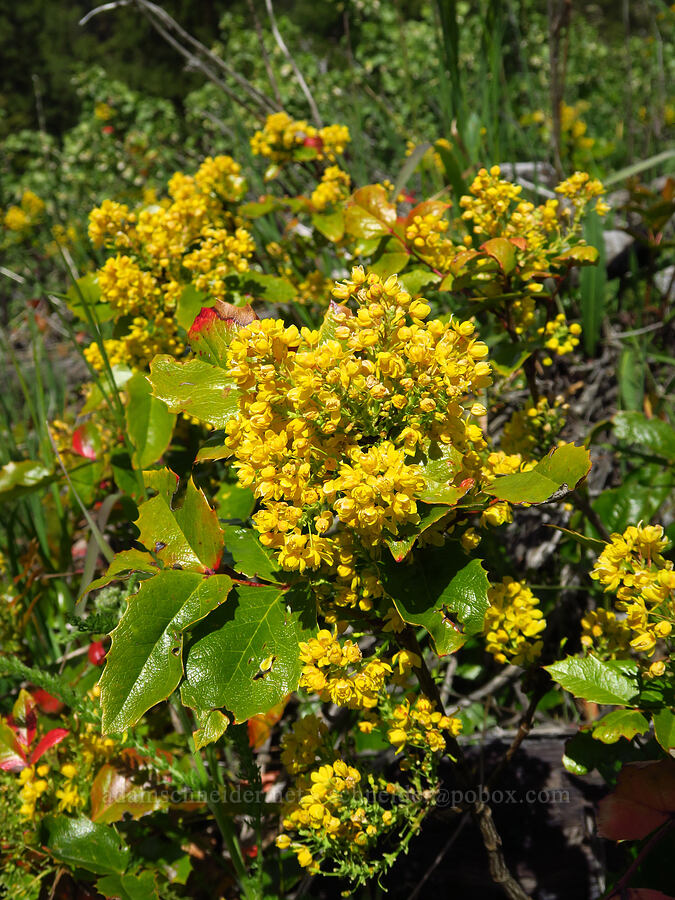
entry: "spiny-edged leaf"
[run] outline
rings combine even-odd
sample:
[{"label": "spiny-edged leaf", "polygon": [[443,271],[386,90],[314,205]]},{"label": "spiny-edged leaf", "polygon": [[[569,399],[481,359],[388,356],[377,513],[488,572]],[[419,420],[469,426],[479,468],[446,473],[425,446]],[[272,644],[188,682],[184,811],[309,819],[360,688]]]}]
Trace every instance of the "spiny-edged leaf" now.
[{"label": "spiny-edged leaf", "polygon": [[222,481],[214,499],[218,514],[221,519],[246,521],[252,513],[255,506],[255,497],[251,489],[240,485],[235,481]]},{"label": "spiny-edged leaf", "polygon": [[669,819],[675,812],[675,760],[667,758],[657,761],[647,761],[625,765],[618,776],[616,788],[611,794],[600,801],[597,820],[598,834],[611,840],[641,840]]},{"label": "spiny-edged leaf", "polygon": [[185,331],[189,330],[196,317],[202,308],[209,307],[215,302],[215,298],[211,298],[205,293],[196,289],[193,284],[188,284],[183,290],[178,300],[176,308],[175,318],[178,323]]},{"label": "spiny-edged leaf", "polygon": [[630,740],[637,735],[645,733],[649,727],[649,723],[639,710],[629,709],[622,709],[613,711],[604,716],[594,725],[592,733],[593,738],[607,744],[616,743],[621,737]]},{"label": "spiny-edged leaf", "polygon": [[614,417],[613,422],[615,435],[619,441],[625,444],[638,446],[645,451],[671,461],[675,461],[675,429],[665,421],[655,418],[650,419],[640,412],[627,412],[618,412]]},{"label": "spiny-edged leaf", "polygon": [[572,444],[566,444],[555,449],[531,470],[497,478],[490,486],[484,488],[485,492],[512,503],[542,503],[571,491],[587,476],[591,466],[590,455],[586,449]]},{"label": "spiny-edged leaf", "polygon": [[[204,572],[216,570],[222,554],[223,540],[216,513],[209,505],[203,492],[190,480],[180,505],[174,506],[175,475],[168,471],[167,489],[162,489],[156,496],[140,505],[136,524],[140,532],[139,541],[167,567],[174,566]],[[170,480],[174,479],[173,490]]]},{"label": "spiny-edged leaf", "polygon": [[398,275],[406,266],[411,256],[406,252],[385,252],[377,260],[369,265],[368,271],[376,274],[383,279],[393,274]]},{"label": "spiny-edged leaf", "polygon": [[229,378],[224,370],[200,359],[193,359],[186,362],[178,362],[169,355],[155,357],[151,363],[149,380],[153,388],[153,395],[164,403],[172,413],[183,412],[196,418],[205,423],[221,428],[237,413],[239,392],[234,382]]},{"label": "spiny-edged leaf", "polygon": [[224,443],[225,431],[217,431],[208,437],[201,446],[196,457],[195,462],[201,462],[225,459],[232,455],[232,450],[226,447]]},{"label": "spiny-edged leaf", "polygon": [[15,499],[25,494],[39,490],[53,481],[56,477],[52,470],[39,461],[25,460],[19,462],[11,461],[0,468],[0,501],[4,502]]},{"label": "spiny-edged leaf", "polygon": [[188,337],[192,350],[198,358],[212,365],[222,368],[226,367],[228,350],[235,327],[231,320],[224,320],[218,316],[217,311],[211,307],[204,307],[196,315],[189,329]]},{"label": "spiny-edged leaf", "polygon": [[145,376],[141,373],[136,373],[126,384],[128,399],[125,411],[125,417],[128,435],[134,448],[133,461],[137,468],[144,469],[156,462],[168,448],[176,421],[176,415],[168,410],[165,404],[152,395],[152,388]]},{"label": "spiny-edged leaf", "polygon": [[438,548],[426,549],[412,565],[399,565],[388,561],[381,569],[384,585],[403,620],[411,624],[424,627],[432,636],[438,655],[445,655],[459,649],[471,635],[481,632],[488,603],[489,582],[480,560],[466,561],[466,556],[458,546],[448,545]]},{"label": "spiny-edged leaf", "polygon": [[656,739],[663,749],[667,752],[671,752],[675,747],[675,713],[672,709],[664,708],[653,713],[654,732]]},{"label": "spiny-edged leaf", "polygon": [[115,900],[158,900],[159,896],[154,872],[146,870],[136,874],[131,873],[108,875],[96,880],[96,890],[106,898],[115,898]]},{"label": "spiny-edged leaf", "polygon": [[297,288],[288,279],[270,274],[247,271],[239,275],[241,291],[246,294],[250,294],[253,298],[275,303],[285,303],[293,300],[297,293]]},{"label": "spiny-edged leaf", "polygon": [[160,564],[148,553],[133,548],[128,550],[122,551],[115,556],[105,574],[88,585],[85,593],[101,588],[116,580],[123,580],[133,573],[138,572],[153,574],[160,568]]},{"label": "spiny-edged leaf", "polygon": [[344,223],[344,212],[342,208],[339,208],[330,213],[325,214],[313,213],[311,220],[313,225],[320,233],[330,241],[336,243],[341,240],[344,235],[345,226]]},{"label": "spiny-edged leaf", "polygon": [[268,581],[279,583],[284,583],[285,579],[278,569],[278,565],[272,554],[261,544],[257,534],[253,529],[234,525],[224,525],[223,530],[226,548],[233,557],[235,570],[251,578],[256,577]]},{"label": "spiny-edged leaf", "polygon": [[638,692],[637,677],[637,665],[633,662],[622,660],[603,661],[594,656],[590,655],[585,657],[569,656],[545,668],[554,680],[575,697],[602,704],[613,705],[628,705]]},{"label": "spiny-edged leaf", "polygon": [[158,795],[137,783],[110,764],[106,764],[99,769],[90,788],[91,818],[93,822],[108,824],[122,820],[127,813],[135,819],[167,806],[167,802]]},{"label": "spiny-edged leaf", "polygon": [[415,494],[416,498],[428,504],[442,504],[448,506],[454,506],[474,485],[473,479],[467,479],[458,485],[453,482],[461,468],[462,456],[452,445],[442,445],[434,444],[430,448],[426,458],[418,465],[425,480],[425,487]]},{"label": "spiny-edged leaf", "polygon": [[386,189],[380,185],[370,185],[359,189],[354,193],[344,215],[345,229],[348,233],[356,237],[370,238],[391,233],[396,220],[396,207],[389,201]]},{"label": "spiny-edged leaf", "polygon": [[405,290],[413,296],[418,295],[425,286],[430,284],[434,284],[438,282],[438,275],[427,269],[412,269],[399,276],[399,281]]},{"label": "spiny-edged leaf", "polygon": [[232,585],[231,579],[223,574],[205,578],[196,572],[162,571],[141,585],[139,591],[128,598],[128,606],[120,622],[112,634],[112,645],[106,657],[106,665],[101,681],[102,726],[105,732],[120,732],[135,724],[150,707],[166,699],[177,686],[183,673],[183,632],[225,601]]},{"label": "spiny-edged leaf", "polygon": [[600,554],[606,546],[606,542],[595,538],[588,537],[572,530],[555,525],[549,525],[554,529],[561,532],[583,546],[593,550],[595,553]]},{"label": "spiny-edged leaf", "polygon": [[489,256],[497,261],[501,270],[505,275],[509,275],[516,267],[516,260],[515,247],[508,239],[496,237],[489,240],[482,244],[480,249]]},{"label": "spiny-edged leaf", "polygon": [[73,868],[81,868],[98,875],[115,874],[122,874],[126,869],[129,862],[130,849],[112,826],[94,823],[83,815],[75,817],[63,815],[47,816],[43,821],[48,832],[47,849],[55,859],[68,865]]},{"label": "spiny-edged leaf", "polygon": [[220,739],[225,732],[231,721],[219,710],[214,709],[212,710],[196,710],[196,716],[199,727],[193,733],[193,737],[196,749],[199,750],[205,746],[215,742]]},{"label": "spiny-edged leaf", "polygon": [[417,525],[410,525],[399,531],[397,537],[385,539],[385,542],[389,548],[395,561],[400,562],[408,555],[418,537],[447,514],[448,510],[446,506],[429,506],[423,503],[417,504],[420,521]]},{"label": "spiny-edged leaf", "polygon": [[196,709],[226,709],[234,715],[236,724],[245,721],[253,715],[265,712],[297,688],[301,672],[298,644],[316,632],[316,612],[313,599],[298,587],[284,592],[279,586],[236,584],[227,603],[208,617],[195,631],[187,652],[185,667],[185,679],[181,691],[182,703]]}]

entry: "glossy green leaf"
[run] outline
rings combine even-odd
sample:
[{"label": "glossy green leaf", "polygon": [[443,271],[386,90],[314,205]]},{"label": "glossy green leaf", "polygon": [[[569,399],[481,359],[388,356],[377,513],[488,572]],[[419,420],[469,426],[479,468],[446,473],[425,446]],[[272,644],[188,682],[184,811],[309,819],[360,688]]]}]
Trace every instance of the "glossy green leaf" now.
[{"label": "glossy green leaf", "polygon": [[5,502],[43,488],[54,480],[55,476],[52,470],[40,462],[31,460],[24,460],[19,462],[11,461],[0,468],[0,501]]},{"label": "glossy green leaf", "polygon": [[569,656],[545,668],[556,682],[576,697],[607,705],[628,705],[636,696],[638,691],[637,676],[637,665],[629,661],[603,661],[594,656],[590,655],[585,657]]},{"label": "glossy green leaf", "polygon": [[429,506],[423,503],[417,504],[420,521],[417,525],[411,525],[399,530],[396,539],[386,537],[385,542],[389,548],[395,561],[400,562],[407,556],[417,539],[428,529],[442,518],[447,515],[449,511],[445,505],[437,506]]},{"label": "glossy green leaf", "polygon": [[193,732],[193,737],[196,749],[199,750],[205,746],[219,740],[225,732],[231,722],[220,710],[214,709],[212,710],[196,711],[196,717],[199,725],[198,729]]},{"label": "glossy green leaf", "polygon": [[253,299],[263,300],[268,302],[283,303],[292,301],[297,294],[297,289],[288,279],[268,274],[249,271],[240,274],[240,291],[246,294],[250,294]]},{"label": "glossy green leaf", "polygon": [[675,461],[675,430],[669,423],[657,418],[647,418],[643,413],[635,411],[618,412],[613,418],[614,432],[617,439],[623,444],[630,446],[635,446],[648,453],[656,455],[670,461]]},{"label": "glossy green leaf", "polygon": [[101,681],[102,726],[105,732],[121,732],[135,724],[148,709],[167,698],[177,687],[183,673],[183,633],[226,600],[232,584],[231,578],[224,575],[205,577],[197,573],[170,570],[161,572],[142,584],[138,592],[128,598],[128,606],[119,624],[112,633],[112,645],[106,657],[106,665]]},{"label": "glossy green leaf", "polygon": [[236,386],[223,369],[198,359],[193,359],[186,362],[177,362],[170,356],[156,356],[151,363],[149,380],[153,388],[153,396],[164,402],[172,413],[184,412],[205,423],[221,428],[237,413],[239,393]]},{"label": "glossy green leaf", "polygon": [[377,260],[369,265],[368,270],[380,276],[383,280],[393,274],[397,275],[403,271],[411,258],[407,252],[385,252]]},{"label": "glossy green leaf", "polygon": [[211,307],[216,298],[211,297],[203,292],[198,290],[191,283],[183,289],[176,306],[175,320],[187,332],[202,308]]},{"label": "glossy green leaf", "polygon": [[134,448],[133,462],[137,468],[144,469],[157,462],[169,446],[176,420],[176,415],[168,410],[165,404],[152,395],[152,387],[143,373],[136,373],[126,384],[128,399],[125,410],[125,417],[128,435]]},{"label": "glossy green leaf", "polygon": [[233,525],[224,525],[223,530],[226,548],[233,557],[235,570],[251,578],[256,577],[268,581],[279,583],[284,583],[285,579],[278,569],[278,565],[271,552],[261,545],[257,532],[250,528]]},{"label": "glossy green leaf", "polygon": [[313,225],[320,233],[330,241],[335,243],[341,240],[344,235],[345,226],[344,223],[344,213],[343,209],[339,208],[332,212],[323,214],[313,213],[311,220]]},{"label": "glossy green leaf", "polygon": [[122,820],[127,814],[136,819],[149,813],[167,807],[167,802],[151,790],[136,783],[129,777],[116,769],[113,765],[105,764],[98,771],[91,785],[90,792],[91,818],[94,823],[109,824]]},{"label": "glossy green leaf", "polygon": [[399,281],[405,290],[414,296],[418,295],[425,286],[438,284],[439,278],[437,274],[427,269],[412,269],[399,276]]},{"label": "glossy green leaf", "polygon": [[97,891],[105,897],[117,900],[158,900],[159,896],[154,873],[147,870],[136,874],[123,874],[107,875],[97,880],[96,885]]},{"label": "glossy green leaf", "polygon": [[631,741],[636,735],[645,733],[649,728],[649,723],[639,710],[631,709],[623,709],[610,712],[593,725],[592,737],[606,744],[616,743],[621,737]]},{"label": "glossy green leaf", "polygon": [[45,818],[44,823],[48,834],[47,847],[50,853],[55,859],[68,865],[73,868],[81,868],[98,875],[121,874],[126,870],[130,856],[130,849],[112,826],[94,823],[84,816],[53,815]]},{"label": "glossy green leaf", "polygon": [[218,514],[221,519],[246,521],[255,507],[255,497],[251,488],[243,487],[235,481],[222,481],[214,498]]},{"label": "glossy green leaf", "polygon": [[413,565],[398,565],[392,561],[381,567],[384,585],[404,621],[425,628],[433,638],[438,655],[445,655],[459,649],[471,635],[481,632],[488,603],[489,580],[480,560],[468,562],[462,550],[456,544],[426,549]]},{"label": "glossy green leaf", "polygon": [[672,484],[648,486],[636,484],[624,484],[617,488],[608,489],[598,496],[593,503],[593,508],[607,529],[611,532],[623,532],[629,525],[641,521],[648,522],[654,517],[661,506],[672,494]]},{"label": "glossy green leaf", "polygon": [[104,575],[89,584],[87,588],[86,593],[103,587],[116,580],[124,580],[133,573],[140,572],[154,575],[161,566],[150,554],[134,548],[116,554]]},{"label": "glossy green leaf", "polygon": [[386,189],[380,185],[370,185],[359,189],[352,196],[350,205],[346,208],[344,216],[345,229],[351,236],[366,238],[371,238],[391,233],[396,220],[396,207],[389,201]]},{"label": "glossy green leaf", "polygon": [[238,724],[256,714],[265,712],[297,688],[301,672],[298,643],[316,633],[316,614],[314,601],[298,588],[285,591],[277,586],[236,584],[228,602],[212,614],[196,629],[187,651],[184,682],[181,691],[183,703],[195,709],[226,709],[234,715]]},{"label": "glossy green leaf", "polygon": [[664,708],[653,713],[653,717],[654,731],[656,739],[662,748],[669,753],[675,749],[675,713],[672,709]]},{"label": "glossy green leaf", "polygon": [[516,266],[516,260],[515,247],[508,239],[497,237],[489,240],[482,244],[480,249],[489,256],[496,260],[502,272],[506,275],[511,274]]},{"label": "glossy green leaf", "polygon": [[140,533],[139,541],[167,567],[177,567],[203,572],[214,571],[218,567],[222,553],[223,539],[216,513],[210,506],[203,492],[196,488],[192,480],[188,482],[186,491],[182,498],[175,498],[176,476],[168,470],[151,474],[156,477],[150,486],[158,490],[157,495],[141,505],[136,523]]},{"label": "glossy green leaf", "polygon": [[485,492],[498,498],[513,503],[541,503],[553,499],[557,499],[573,489],[587,476],[591,466],[590,455],[584,447],[578,447],[572,444],[566,444],[555,449],[531,470],[497,478],[490,486],[484,488]]},{"label": "glossy green leaf", "polygon": [[462,458],[460,453],[451,445],[431,445],[425,460],[418,464],[425,480],[425,487],[415,494],[416,498],[428,504],[438,504],[453,506],[475,485],[473,479],[467,479],[458,485],[454,483],[457,473],[461,470]]}]

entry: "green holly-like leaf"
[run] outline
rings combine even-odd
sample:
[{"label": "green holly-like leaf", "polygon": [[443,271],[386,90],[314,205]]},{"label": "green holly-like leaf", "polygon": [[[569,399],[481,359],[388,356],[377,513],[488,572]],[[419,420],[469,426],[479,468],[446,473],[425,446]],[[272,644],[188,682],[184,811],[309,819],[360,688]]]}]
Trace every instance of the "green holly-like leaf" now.
[{"label": "green holly-like leaf", "polygon": [[124,580],[134,573],[140,572],[154,575],[161,566],[150,554],[134,548],[116,554],[104,575],[89,584],[85,593],[101,588],[116,580]]},{"label": "green holly-like leaf", "polygon": [[543,503],[553,498],[557,499],[573,489],[587,476],[591,466],[590,455],[586,449],[572,444],[566,444],[555,449],[531,470],[497,478],[490,486],[484,488],[485,492],[498,498],[513,503]]},{"label": "green holly-like leaf", "polygon": [[447,546],[425,550],[414,565],[398,565],[392,562],[380,567],[385,588],[404,621],[425,628],[433,638],[437,655],[446,655],[459,649],[471,635],[481,632],[488,603],[489,580],[480,560],[467,561],[461,549]]},{"label": "green holly-like leaf", "polygon": [[213,461],[213,460],[226,459],[232,455],[232,450],[224,445],[225,431],[217,431],[208,437],[201,446],[196,457],[195,462]]},{"label": "green holly-like leaf", "polygon": [[313,213],[311,220],[313,225],[320,233],[330,241],[335,243],[341,240],[344,235],[344,214],[343,209],[339,208],[332,212],[325,214]]},{"label": "green holly-like leaf", "polygon": [[151,363],[149,379],[153,389],[153,395],[164,403],[172,413],[184,412],[205,423],[221,428],[237,413],[239,392],[236,386],[223,369],[199,359],[193,359],[186,362],[178,362],[168,355],[155,357]]},{"label": "green holly-like leaf", "polygon": [[426,269],[412,269],[399,276],[399,281],[405,290],[414,296],[419,294],[426,285],[438,283],[438,275]]},{"label": "green holly-like leaf", "polygon": [[167,801],[160,796],[138,784],[109,764],[100,767],[90,789],[91,818],[94,823],[109,824],[122,820],[127,814],[135,819],[167,806]]},{"label": "green holly-like leaf", "polygon": [[286,591],[277,586],[236,583],[228,602],[208,617],[195,631],[187,651],[184,682],[181,691],[182,703],[194,709],[226,709],[234,715],[237,724],[259,713],[264,713],[297,688],[301,672],[298,643],[316,633],[316,612],[313,600],[297,587]]},{"label": "green holly-like leaf", "polygon": [[649,723],[639,710],[631,709],[622,709],[613,711],[602,717],[594,726],[592,732],[593,738],[607,744],[615,744],[621,737],[630,740],[637,735],[645,733],[649,727]]},{"label": "green holly-like leaf", "polygon": [[428,506],[422,503],[417,504],[420,521],[417,525],[409,525],[399,531],[396,538],[384,539],[389,548],[395,561],[400,562],[407,556],[417,539],[430,527],[448,514],[447,506]]},{"label": "green holly-like leaf", "polygon": [[139,541],[167,567],[178,567],[203,572],[215,571],[219,564],[223,547],[223,539],[216,513],[209,505],[202,491],[196,488],[192,481],[188,482],[185,494],[179,501],[175,496],[177,476],[168,470],[148,473],[148,485],[158,491],[157,495],[141,505],[136,524],[140,532]]},{"label": "green holly-like leaf", "polygon": [[161,572],[143,583],[137,593],[129,597],[127,609],[112,634],[112,645],[106,657],[106,666],[100,682],[103,732],[120,732],[135,724],[150,707],[166,699],[179,684],[183,671],[183,641],[184,631],[206,616],[227,598],[232,582],[228,576],[218,575],[206,578],[198,573],[169,570]]},{"label": "green holly-like leaf", "polygon": [[615,435],[621,443],[639,447],[642,451],[659,456],[669,461],[675,461],[675,430],[666,422],[655,418],[649,419],[640,412],[628,412],[624,411],[616,414],[613,420]]},{"label": "green holly-like leaf", "polygon": [[638,694],[637,673],[637,664],[624,660],[602,661],[594,656],[590,655],[585,657],[569,656],[545,668],[554,680],[575,697],[602,704],[627,706]]},{"label": "green holly-like leaf", "polygon": [[653,713],[654,732],[656,739],[662,748],[667,752],[671,752],[675,746],[675,713],[672,709],[664,708]]},{"label": "green holly-like leaf", "polygon": [[199,725],[198,729],[193,732],[193,737],[196,749],[199,750],[208,744],[213,743],[220,739],[225,732],[231,721],[219,710],[214,709],[212,710],[196,710],[196,717]]},{"label": "green holly-like leaf", "polygon": [[269,274],[250,271],[239,274],[240,285],[239,290],[255,299],[276,303],[286,303],[292,301],[297,294],[297,288],[285,278]]},{"label": "green holly-like leaf", "polygon": [[430,447],[427,457],[418,465],[425,480],[425,487],[415,494],[416,498],[428,504],[440,504],[448,506],[455,506],[458,502],[474,485],[473,479],[467,479],[458,485],[454,483],[457,473],[461,470],[462,456],[452,445],[436,445]]},{"label": "green holly-like leaf", "polygon": [[152,395],[152,388],[145,376],[141,373],[136,373],[126,384],[128,399],[125,411],[125,418],[129,437],[134,448],[133,461],[137,468],[144,469],[156,462],[168,448],[176,421],[176,415],[168,410],[165,404]]},{"label": "green holly-like leaf", "polygon": [[368,267],[368,271],[376,274],[384,279],[393,274],[397,275],[404,270],[411,257],[408,253],[399,251],[400,252],[385,252],[374,262]]},{"label": "green holly-like leaf", "polygon": [[51,469],[40,462],[31,460],[24,460],[19,462],[11,461],[0,468],[0,500],[4,502],[15,499],[21,496],[41,489],[53,481],[56,477]]},{"label": "green holly-like leaf", "polygon": [[371,185],[358,189],[352,196],[350,205],[346,208],[344,216],[345,229],[350,235],[367,239],[391,233],[396,222],[396,207],[389,201],[386,189],[380,185]]},{"label": "green holly-like leaf", "polygon": [[279,571],[277,563],[272,554],[261,544],[257,534],[253,529],[234,525],[226,525],[223,529],[226,548],[233,557],[235,570],[251,578],[256,577],[268,581],[279,583],[284,583],[285,579]]},{"label": "green holly-like leaf", "polygon": [[117,900],[158,900],[159,896],[154,873],[147,870],[137,874],[121,874],[107,875],[97,880],[96,885],[97,891],[105,897]]},{"label": "green holly-like leaf", "polygon": [[125,872],[130,859],[130,849],[112,826],[94,823],[84,816],[74,817],[63,815],[45,817],[44,822],[48,834],[47,847],[50,853],[55,859],[68,865],[73,868],[81,868],[98,875],[121,874]]}]

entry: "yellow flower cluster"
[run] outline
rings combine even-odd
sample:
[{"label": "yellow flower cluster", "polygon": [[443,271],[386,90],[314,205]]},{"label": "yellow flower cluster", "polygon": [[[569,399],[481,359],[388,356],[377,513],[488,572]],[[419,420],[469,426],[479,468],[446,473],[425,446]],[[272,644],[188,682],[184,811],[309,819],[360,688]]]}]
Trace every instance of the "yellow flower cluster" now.
[{"label": "yellow flower cluster", "polygon": [[387,739],[396,749],[397,753],[402,751],[404,747],[415,748],[434,753],[445,751],[446,744],[443,731],[457,737],[462,727],[461,719],[449,717],[434,709],[433,702],[422,696],[417,698],[412,707],[407,699],[393,709],[391,726],[387,732]]},{"label": "yellow flower cluster", "polygon": [[577,216],[581,213],[592,199],[597,198],[594,211],[599,215],[605,215],[610,209],[609,205],[601,199],[604,189],[602,183],[597,179],[592,179],[587,172],[578,171],[556,187],[555,191],[569,200],[572,204]]},{"label": "yellow flower cluster", "polygon": [[[211,294],[222,293],[226,275],[247,270],[255,245],[249,233],[239,223],[230,207],[243,197],[247,187],[239,165],[229,155],[205,158],[194,177],[176,172],[169,181],[167,197],[159,202],[152,196],[140,210],[133,211],[125,204],[106,199],[89,217],[89,237],[95,247],[106,247],[118,252],[97,272],[102,301],[110,304],[118,318],[128,319],[126,331],[121,337],[105,341],[104,345],[112,363],[122,362],[143,367],[157,352],[180,353],[183,347],[174,315],[177,303],[186,285],[192,283],[198,290]],[[92,365],[102,369],[103,361],[98,344],[92,344],[85,352]]]},{"label": "yellow flower cluster", "polygon": [[35,815],[37,804],[41,796],[49,790],[49,784],[45,777],[49,772],[49,765],[43,764],[37,767],[33,766],[27,766],[20,771],[18,778],[21,785],[19,796],[21,803],[19,814],[24,818],[32,820]]},{"label": "yellow flower cluster", "polygon": [[23,194],[19,205],[11,205],[6,211],[4,217],[4,225],[9,231],[18,232],[24,231],[37,223],[41,218],[45,209],[44,201],[32,191],[26,190]]},{"label": "yellow flower cluster", "polygon": [[291,731],[282,737],[281,744],[282,748],[281,759],[283,765],[290,774],[297,774],[313,766],[317,760],[317,755],[328,733],[327,725],[315,715],[307,715],[295,722]]},{"label": "yellow flower cluster", "polygon": [[284,111],[269,115],[263,129],[256,132],[251,139],[251,146],[253,154],[266,157],[277,163],[287,162],[298,157],[297,152],[301,147],[312,151],[311,155],[313,159],[334,161],[337,155],[342,154],[350,140],[349,130],[346,126],[334,124],[319,129],[309,124],[304,120],[295,120]]},{"label": "yellow flower cluster", "polygon": [[443,271],[447,269],[456,251],[454,244],[445,236],[450,224],[443,214],[443,210],[436,207],[423,214],[414,215],[411,222],[406,226],[405,235],[406,240],[418,256],[434,268]]},{"label": "yellow flower cluster", "polygon": [[[577,322],[568,325],[565,314],[561,313],[538,329],[538,334],[543,337],[545,348],[553,352],[558,356],[562,356],[571,353],[579,343],[579,336],[581,332],[581,327]],[[543,361],[544,365],[551,365],[552,361],[550,357],[545,357]]]},{"label": "yellow flower cluster", "polygon": [[[333,292],[344,305],[333,304],[322,331],[286,327],[277,319],[257,320],[235,333],[229,348],[228,368],[240,389],[239,412],[226,426],[226,444],[234,457],[240,483],[252,487],[264,506],[253,519],[263,544],[276,550],[281,568],[303,572],[321,568],[338,576],[337,604],[371,603],[379,590],[377,576],[369,566],[386,537],[395,536],[403,525],[419,521],[415,496],[425,485],[420,466],[407,462],[409,456],[426,453],[431,443],[454,447],[460,459],[455,480],[480,476],[481,461],[478,452],[486,446],[480,426],[471,420],[485,411],[478,403],[462,404],[491,380],[486,345],[476,339],[473,323],[425,321],[431,308],[402,290],[394,275],[385,281],[356,267],[350,282],[338,285]],[[353,297],[356,311],[345,305]]]},{"label": "yellow flower cluster", "polygon": [[530,402],[523,408],[515,411],[505,425],[501,439],[500,446],[506,454],[519,455],[523,458],[530,460],[548,452],[555,446],[557,438],[565,424],[565,415],[569,407],[559,395],[551,404],[547,397],[541,396],[535,405]]},{"label": "yellow flower cluster", "polygon": [[350,189],[351,180],[349,174],[337,166],[330,166],[325,170],[319,183],[311,195],[311,204],[316,211],[323,211],[328,207],[348,198]]},{"label": "yellow flower cluster", "polygon": [[[282,823],[285,830],[315,832],[332,840],[352,841],[358,848],[368,843],[368,837],[375,835],[378,829],[366,821],[365,809],[356,807],[352,812],[347,809],[349,802],[359,797],[361,776],[358,770],[338,759],[331,764],[325,764],[298,779],[296,787],[301,796],[286,807]],[[292,842],[289,836],[282,833],[276,839],[276,845],[282,849],[290,847],[296,852],[298,863],[304,867],[311,867],[314,861],[308,848],[301,844]]]},{"label": "yellow flower cluster", "polygon": [[587,649],[593,648],[611,658],[620,658],[625,656],[629,650],[632,634],[631,630],[623,621],[618,619],[613,611],[598,608],[587,612],[581,620],[582,631],[581,640],[582,646]]},{"label": "yellow flower cluster", "polygon": [[[625,614],[624,624],[633,634],[629,644],[633,651],[652,657],[658,642],[671,636],[675,614],[675,573],[672,562],[665,559],[661,552],[669,545],[662,526],[640,526],[631,526],[622,534],[612,534],[610,541],[596,561],[590,576],[604,586],[605,592],[612,592],[617,594],[616,609]],[[662,674],[666,665],[660,660],[650,666],[650,674]]]},{"label": "yellow flower cluster", "polygon": [[350,708],[372,709],[377,705],[378,696],[384,687],[386,678],[393,672],[391,666],[376,658],[363,660],[360,648],[350,639],[341,644],[332,633],[322,628],[316,637],[300,644],[300,658],[304,665],[299,685],[318,694],[323,701]]},{"label": "yellow flower cluster", "polygon": [[539,600],[526,585],[507,576],[499,583],[492,585],[488,593],[489,605],[484,622],[484,633],[486,637],[486,648],[499,663],[509,662],[516,665],[526,665],[535,661],[541,652],[543,642],[536,638],[547,626],[539,605]]}]

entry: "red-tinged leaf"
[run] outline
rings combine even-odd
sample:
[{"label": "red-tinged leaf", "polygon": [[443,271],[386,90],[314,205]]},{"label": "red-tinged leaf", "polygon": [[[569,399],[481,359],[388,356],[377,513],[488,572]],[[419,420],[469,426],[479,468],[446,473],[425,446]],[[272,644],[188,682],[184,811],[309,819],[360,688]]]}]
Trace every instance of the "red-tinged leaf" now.
[{"label": "red-tinged leaf", "polygon": [[222,367],[226,365],[227,352],[234,333],[258,317],[250,306],[236,307],[222,301],[216,301],[213,307],[203,307],[194,320],[188,332],[188,338],[193,351],[197,357],[215,365]]},{"label": "red-tinged leaf", "polygon": [[64,707],[64,703],[41,688],[32,690],[32,694],[40,711],[46,714],[55,714],[60,712]]},{"label": "red-tinged leaf", "polygon": [[350,205],[346,209],[344,218],[345,230],[354,237],[371,238],[391,233],[396,222],[396,207],[389,201],[386,189],[380,185],[370,185],[359,189],[352,196]]},{"label": "red-tinged leaf", "polygon": [[96,443],[93,430],[89,425],[84,425],[77,428],[73,431],[71,446],[73,451],[80,456],[92,460],[97,459],[97,452]]},{"label": "red-tinged leaf", "polygon": [[270,735],[273,726],[279,722],[283,715],[290,696],[289,694],[278,704],[273,707],[265,713],[256,715],[250,718],[247,723],[249,742],[250,747],[257,750],[264,744]]},{"label": "red-tinged leaf", "polygon": [[480,254],[474,249],[469,248],[461,251],[452,259],[450,266],[451,274],[458,275],[468,263],[474,260]]},{"label": "red-tinged leaf", "polygon": [[22,689],[13,707],[12,715],[8,721],[10,725],[13,729],[21,746],[26,749],[32,744],[36,733],[37,725],[36,701],[28,691]]},{"label": "red-tinged leaf", "polygon": [[417,216],[423,217],[428,215],[441,217],[448,208],[451,205],[439,200],[425,200],[420,203],[411,209],[404,221],[407,226],[413,223],[414,218]]},{"label": "red-tinged leaf", "polygon": [[27,764],[24,753],[15,732],[6,721],[0,719],[0,770],[9,771],[17,771],[25,768]]},{"label": "red-tinged leaf", "polygon": [[512,244],[517,248],[524,251],[527,249],[528,245],[526,239],[520,236],[510,237],[509,239]]},{"label": "red-tinged leaf", "polygon": [[109,824],[122,820],[126,813],[135,819],[166,806],[167,802],[153,792],[144,788],[122,773],[116,770],[114,766],[106,764],[98,772],[91,786],[91,818],[94,823]]},{"label": "red-tinged leaf", "polygon": [[505,275],[509,274],[515,269],[516,263],[515,251],[512,243],[507,238],[493,238],[482,244],[480,249],[492,258],[496,260],[500,268]]},{"label": "red-tinged leaf", "polygon": [[44,753],[52,747],[61,742],[69,733],[68,729],[59,728],[55,728],[42,737],[34,749],[30,757],[29,761],[31,765],[38,761]]},{"label": "red-tinged leaf", "polygon": [[616,787],[612,794],[600,801],[598,812],[598,831],[601,836],[613,840],[640,840],[658,828],[675,813],[675,760],[668,758],[660,760],[625,764],[619,775]]}]

